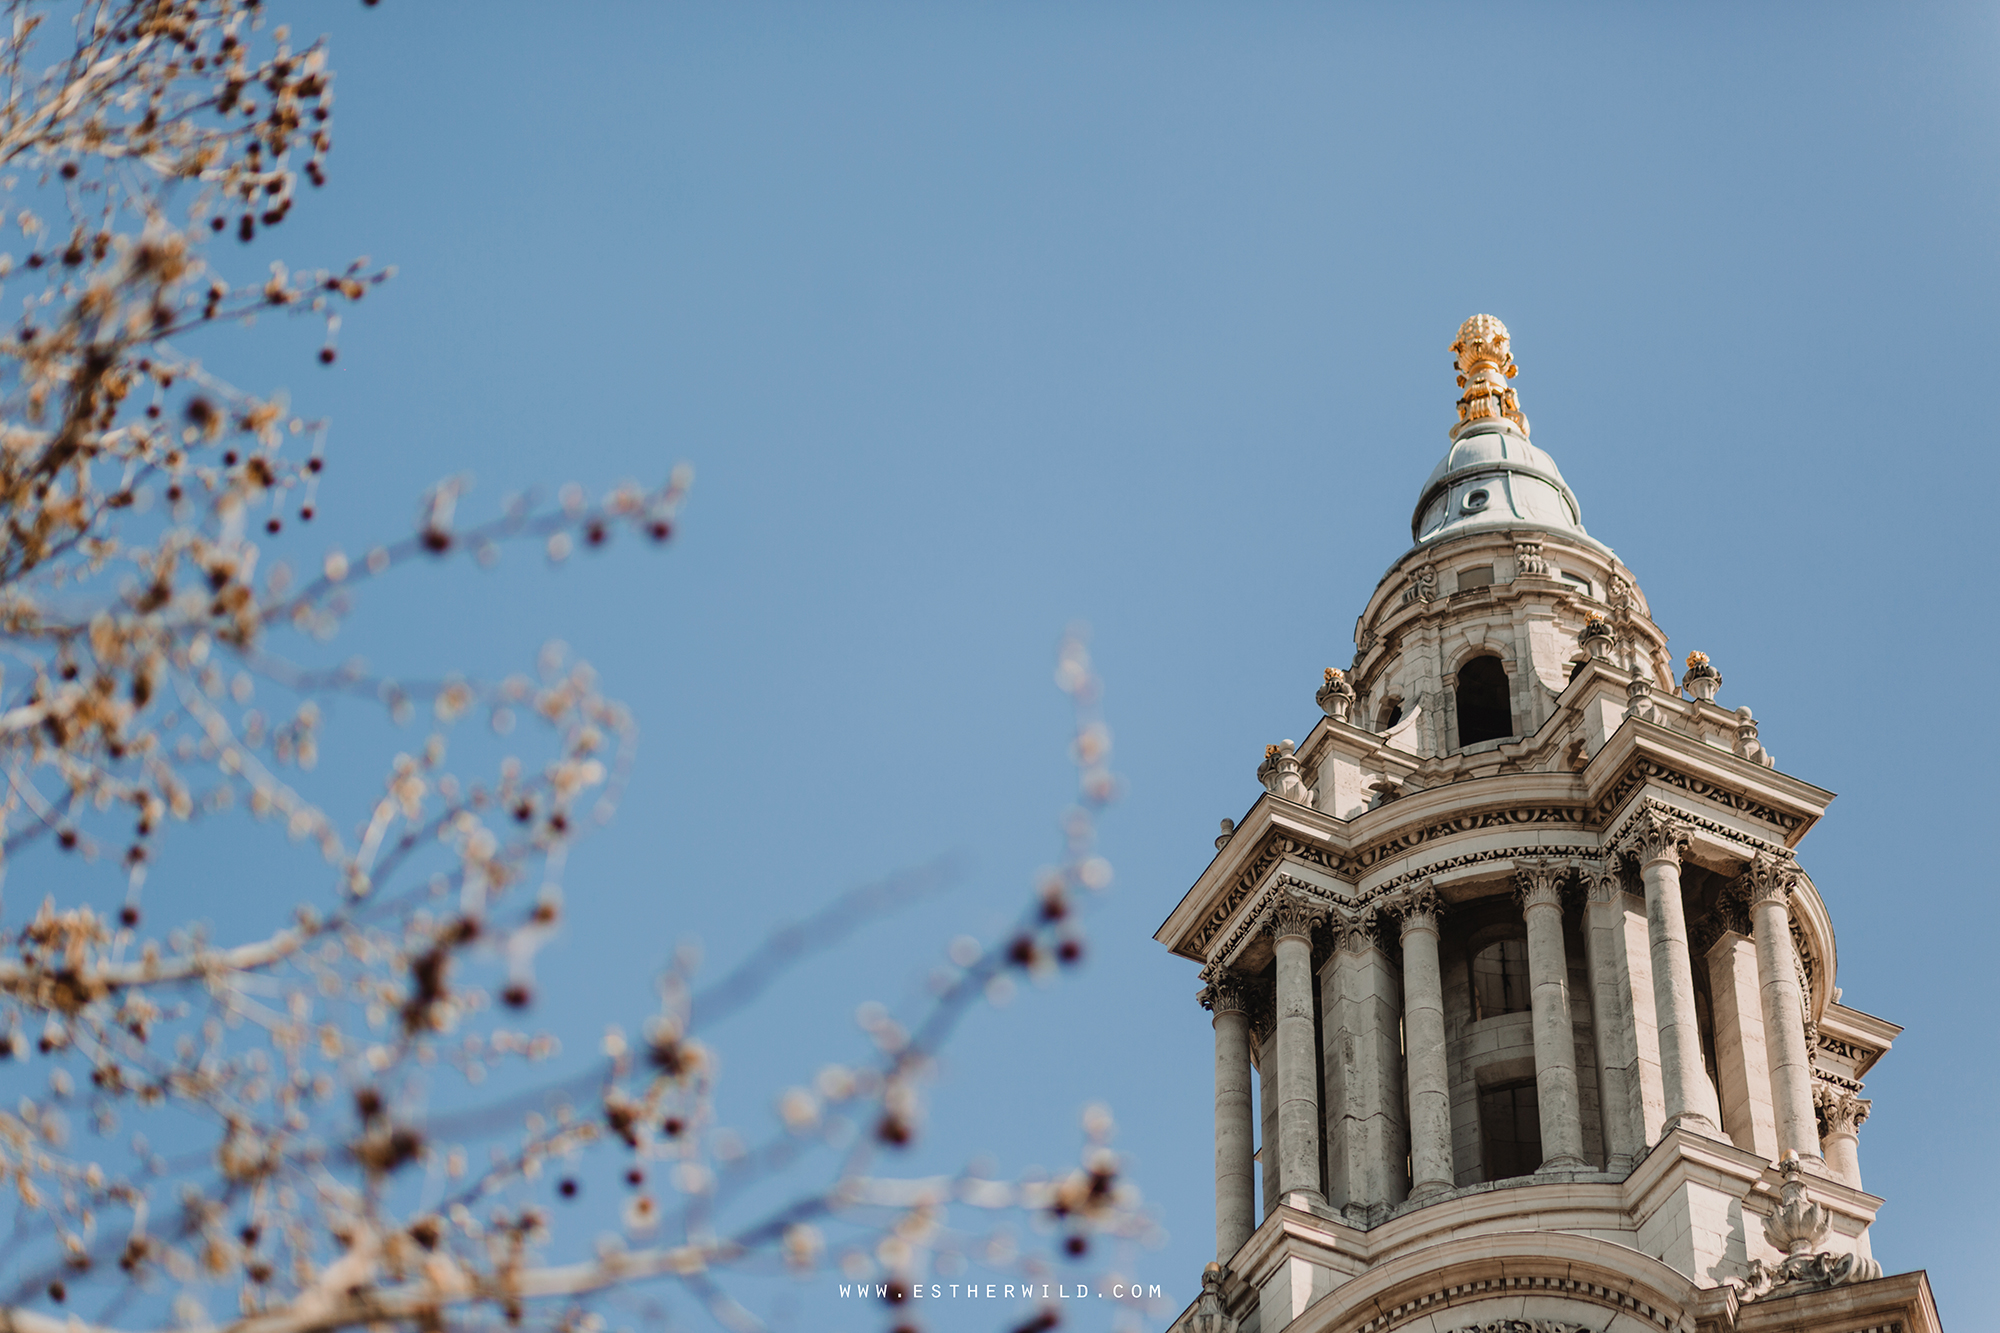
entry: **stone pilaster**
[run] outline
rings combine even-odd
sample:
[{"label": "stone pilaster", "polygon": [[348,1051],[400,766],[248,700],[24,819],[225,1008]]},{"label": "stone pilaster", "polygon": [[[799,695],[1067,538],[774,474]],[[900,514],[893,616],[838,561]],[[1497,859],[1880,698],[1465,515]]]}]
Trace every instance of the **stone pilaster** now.
[{"label": "stone pilaster", "polygon": [[1587,873],[1587,897],[1584,910],[1586,959],[1592,986],[1591,998],[1607,1170],[1619,1173],[1630,1168],[1653,1136],[1648,1126],[1657,1132],[1660,1102],[1657,1058],[1642,1058],[1642,1051],[1657,1052],[1653,996],[1646,954],[1644,918],[1628,908],[1628,901],[1613,858]]},{"label": "stone pilaster", "polygon": [[1776,1132],[1757,958],[1744,905],[1734,892],[1724,892],[1708,932],[1711,937],[1698,964],[1707,968],[1713,1002],[1718,1092],[1724,1130],[1737,1146],[1752,1152],[1768,1162],[1781,1156]]},{"label": "stone pilaster", "polygon": [[1298,1192],[1321,1204],[1319,1077],[1314,1045],[1315,1033],[1310,933],[1313,922],[1322,914],[1319,908],[1302,898],[1288,896],[1278,900],[1266,922],[1274,939],[1276,1006],[1276,1065],[1278,1189],[1280,1199]]},{"label": "stone pilaster", "polygon": [[1225,971],[1201,993],[1201,1004],[1212,1011],[1215,1040],[1215,1144],[1217,1260],[1226,1265],[1255,1229],[1254,1145],[1248,988]]},{"label": "stone pilaster", "polygon": [[1766,1049],[1770,1070],[1771,1098],[1780,1154],[1790,1150],[1809,1160],[1822,1156],[1813,1101],[1810,1053],[1806,1034],[1804,997],[1798,982],[1799,970],[1790,930],[1789,897],[1797,881],[1797,869],[1791,862],[1761,854],[1750,863],[1740,883],[1749,904],[1762,998]]},{"label": "stone pilaster", "polygon": [[1381,947],[1380,924],[1371,909],[1357,917],[1336,921],[1337,946],[1322,989],[1329,1096],[1329,1202],[1345,1209],[1351,1221],[1366,1223],[1406,1197],[1408,1136],[1403,1107],[1403,1074],[1401,1044],[1402,982],[1392,961]]},{"label": "stone pilaster", "polygon": [[1410,1197],[1419,1200],[1451,1189],[1455,1185],[1449,1078],[1439,942],[1440,899],[1431,888],[1418,882],[1404,894],[1395,907],[1400,914],[1403,965],[1405,1058],[1407,1069],[1411,1175]]},{"label": "stone pilaster", "polygon": [[1665,1129],[1685,1128],[1714,1137],[1719,1135],[1719,1106],[1702,1061],[1687,928],[1680,884],[1680,853],[1688,838],[1686,827],[1664,810],[1648,805],[1637,818],[1621,849],[1639,863],[1646,896],[1649,949],[1657,1014]]},{"label": "stone pilaster", "polygon": [[1563,928],[1562,890],[1569,870],[1559,863],[1545,860],[1523,864],[1517,874],[1517,889],[1526,919],[1536,1077],[1543,1151],[1542,1171],[1586,1170],[1575,1058],[1575,1040],[1570,1008],[1567,959]]}]

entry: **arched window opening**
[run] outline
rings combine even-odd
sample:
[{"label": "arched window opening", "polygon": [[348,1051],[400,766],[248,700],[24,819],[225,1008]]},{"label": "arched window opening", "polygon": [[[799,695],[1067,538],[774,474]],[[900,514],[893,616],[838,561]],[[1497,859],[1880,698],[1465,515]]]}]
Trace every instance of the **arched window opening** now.
[{"label": "arched window opening", "polygon": [[1462,748],[1484,741],[1510,737],[1514,734],[1509,697],[1509,686],[1504,666],[1497,656],[1485,655],[1471,659],[1457,673],[1457,702],[1459,743]]},{"label": "arched window opening", "polygon": [[1530,1175],[1542,1164],[1542,1151],[1536,1083],[1530,1080],[1480,1090],[1479,1105],[1484,1179],[1489,1182]]},{"label": "arched window opening", "polygon": [[1391,699],[1385,702],[1380,718],[1379,731],[1386,732],[1399,723],[1402,718],[1403,712],[1401,701],[1397,699]]},{"label": "arched window opening", "polygon": [[1474,1021],[1506,1014],[1527,1011],[1532,1007],[1526,939],[1512,938],[1489,943],[1473,955],[1469,969],[1472,989],[1472,1008]]}]

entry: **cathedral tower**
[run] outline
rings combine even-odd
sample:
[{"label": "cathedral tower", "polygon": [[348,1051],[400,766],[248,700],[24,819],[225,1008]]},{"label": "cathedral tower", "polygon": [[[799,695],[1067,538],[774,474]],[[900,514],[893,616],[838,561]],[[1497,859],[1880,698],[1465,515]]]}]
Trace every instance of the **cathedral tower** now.
[{"label": "cathedral tower", "polygon": [[1868,1235],[1882,1200],[1864,1191],[1856,1135],[1869,1110],[1860,1082],[1901,1029],[1841,1002],[1831,921],[1795,851],[1833,795],[1777,769],[1749,709],[1717,706],[1721,676],[1702,653],[1689,653],[1680,679],[1634,574],[1584,529],[1579,502],[1548,453],[1530,443],[1506,327],[1478,314],[1452,342],[1461,391],[1449,449],[1418,494],[1409,551],[1390,568],[1356,622],[1353,664],[1324,672],[1319,720],[1303,741],[1269,745],[1256,775],[1264,790],[1239,824],[1225,820],[1216,855],[1155,936],[1199,968],[1215,1034],[1216,1260],[1179,1328],[1191,1333],[1749,1333],[1786,1331],[1937,1333],[1937,1316],[1923,1272],[1883,1278]]}]

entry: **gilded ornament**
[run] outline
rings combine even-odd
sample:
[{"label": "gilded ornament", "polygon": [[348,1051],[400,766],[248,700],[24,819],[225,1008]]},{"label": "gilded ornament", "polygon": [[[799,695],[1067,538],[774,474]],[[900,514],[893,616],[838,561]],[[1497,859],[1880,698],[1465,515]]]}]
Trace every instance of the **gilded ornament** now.
[{"label": "gilded ornament", "polygon": [[1510,339],[1504,324],[1494,316],[1478,314],[1465,321],[1450,349],[1456,356],[1457,384],[1464,391],[1458,401],[1459,424],[1490,418],[1504,418],[1515,424],[1525,436],[1529,432],[1528,422],[1521,412],[1515,390],[1506,382],[1519,373],[1510,351]]}]

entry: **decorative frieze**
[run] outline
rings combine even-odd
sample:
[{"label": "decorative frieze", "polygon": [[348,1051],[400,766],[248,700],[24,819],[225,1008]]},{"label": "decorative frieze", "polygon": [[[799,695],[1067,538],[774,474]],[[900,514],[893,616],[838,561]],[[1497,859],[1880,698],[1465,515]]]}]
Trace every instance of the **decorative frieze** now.
[{"label": "decorative frieze", "polygon": [[[1636,760],[1593,809],[1593,822],[1601,824],[1620,808],[1631,791],[1644,782],[1653,781],[1685,791],[1693,795],[1789,833],[1801,824],[1801,817],[1758,802],[1740,792],[1680,772],[1650,759]],[[1746,841],[1744,835],[1731,833],[1737,840]]]},{"label": "decorative frieze", "polygon": [[1228,924],[1272,867],[1287,857],[1313,865],[1336,875],[1345,875],[1347,869],[1341,858],[1332,852],[1274,831],[1267,834],[1257,851],[1232,883],[1227,892],[1197,930],[1194,941],[1196,948],[1207,952],[1207,947]]},{"label": "decorative frieze", "polygon": [[1545,824],[1582,825],[1582,812],[1572,806],[1533,806],[1494,810],[1456,816],[1405,832],[1361,849],[1355,856],[1356,867],[1364,869],[1381,861],[1402,855],[1424,843],[1448,836],[1491,829]]},{"label": "decorative frieze", "polygon": [[1542,543],[1536,539],[1520,538],[1515,541],[1515,558],[1517,574],[1521,576],[1541,577],[1547,574],[1548,566],[1543,554]]}]

